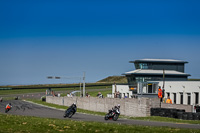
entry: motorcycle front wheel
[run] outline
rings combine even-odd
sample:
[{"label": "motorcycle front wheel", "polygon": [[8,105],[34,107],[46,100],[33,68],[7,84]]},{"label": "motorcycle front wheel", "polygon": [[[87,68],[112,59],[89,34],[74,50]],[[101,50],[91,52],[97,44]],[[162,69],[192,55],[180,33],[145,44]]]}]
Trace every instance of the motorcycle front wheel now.
[{"label": "motorcycle front wheel", "polygon": [[5,109],[5,113],[7,113],[9,110],[10,109]]},{"label": "motorcycle front wheel", "polygon": [[105,120],[108,120],[109,118],[108,114],[105,115]]},{"label": "motorcycle front wheel", "polygon": [[74,113],[71,111],[68,116],[70,119],[72,117]]}]

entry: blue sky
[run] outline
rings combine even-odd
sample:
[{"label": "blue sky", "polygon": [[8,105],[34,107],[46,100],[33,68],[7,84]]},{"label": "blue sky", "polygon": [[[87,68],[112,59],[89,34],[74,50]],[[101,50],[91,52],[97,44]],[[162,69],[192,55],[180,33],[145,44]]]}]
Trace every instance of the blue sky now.
[{"label": "blue sky", "polygon": [[199,53],[200,45],[200,1],[196,0],[191,1],[187,0],[170,0],[166,1],[156,0],[144,0],[138,1],[130,0],[124,1],[120,0],[82,1],[66,1],[62,0],[58,1],[51,0],[45,1],[41,0],[27,1],[23,0],[17,1],[12,0],[8,1],[0,1],[0,85],[17,84],[35,84],[58,83],[65,83],[80,82],[74,79],[64,79],[58,80],[45,78],[49,76],[76,77],[82,76],[85,70],[86,76],[86,82],[95,82],[109,76],[116,75],[120,75],[125,72],[135,69],[133,65],[129,61],[146,58],[173,59],[184,60],[190,62],[186,65],[185,72],[193,75],[189,78],[200,78],[200,73],[199,69],[200,65]]}]

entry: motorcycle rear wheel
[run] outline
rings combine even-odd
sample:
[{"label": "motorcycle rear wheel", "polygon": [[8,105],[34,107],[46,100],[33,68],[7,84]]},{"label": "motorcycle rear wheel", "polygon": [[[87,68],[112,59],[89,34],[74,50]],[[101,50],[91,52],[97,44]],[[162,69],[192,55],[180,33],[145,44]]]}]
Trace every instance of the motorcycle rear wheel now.
[{"label": "motorcycle rear wheel", "polygon": [[116,121],[118,119],[119,115],[117,114],[116,113],[113,117],[113,121]]}]

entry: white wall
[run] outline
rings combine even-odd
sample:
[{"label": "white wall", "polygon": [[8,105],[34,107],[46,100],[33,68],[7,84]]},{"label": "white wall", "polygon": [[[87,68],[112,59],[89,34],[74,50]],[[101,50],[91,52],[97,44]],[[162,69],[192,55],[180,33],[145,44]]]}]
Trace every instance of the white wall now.
[{"label": "white wall", "polygon": [[[133,91],[129,91],[129,86],[127,85],[116,85],[116,91],[118,91],[122,94],[122,98],[124,98],[124,94],[126,96],[130,96],[127,98],[131,98],[132,92]],[[115,89],[115,85],[112,85],[112,97],[114,98]]]},{"label": "white wall", "polygon": [[[195,105],[195,93],[198,93],[199,95],[198,103],[200,103],[200,81],[166,81],[165,84],[165,98],[167,98],[167,93],[171,94],[170,95],[170,99],[171,98],[173,102],[174,100],[174,92],[176,95],[176,104],[180,104],[180,95],[181,97],[180,93],[183,93],[183,104],[189,104],[187,103],[188,99],[188,94],[190,94],[191,100],[190,99],[191,103],[190,105]],[[159,82],[159,86],[163,87],[163,82]]]}]

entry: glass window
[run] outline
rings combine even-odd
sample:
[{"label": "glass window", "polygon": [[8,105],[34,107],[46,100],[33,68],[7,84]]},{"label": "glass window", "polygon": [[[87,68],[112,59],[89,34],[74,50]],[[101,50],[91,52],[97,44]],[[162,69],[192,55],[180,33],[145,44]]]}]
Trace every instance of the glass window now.
[{"label": "glass window", "polygon": [[135,63],[135,67],[136,69],[140,69],[139,63]]},{"label": "glass window", "polygon": [[148,69],[148,67],[147,63],[140,63],[139,66],[140,69]]}]

